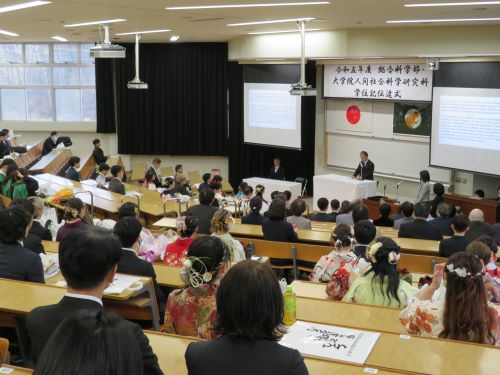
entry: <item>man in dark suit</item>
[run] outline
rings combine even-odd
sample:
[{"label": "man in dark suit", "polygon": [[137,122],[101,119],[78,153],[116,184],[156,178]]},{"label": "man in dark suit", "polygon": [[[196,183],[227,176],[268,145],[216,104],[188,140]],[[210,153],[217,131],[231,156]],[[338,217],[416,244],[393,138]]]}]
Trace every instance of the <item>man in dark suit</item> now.
[{"label": "man in dark suit", "polygon": [[414,205],[414,216],[415,220],[413,222],[402,224],[399,230],[398,237],[403,238],[410,238],[430,240],[435,240],[439,241],[442,240],[442,235],[440,229],[434,226],[428,222],[426,220],[429,215],[430,209],[425,203],[420,202]]},{"label": "man in dark suit", "polygon": [[[37,307],[28,314],[26,324],[32,344],[32,356],[35,364],[52,334],[64,319],[82,310],[103,310],[102,296],[104,291],[113,281],[122,250],[119,241],[106,230],[98,228],[89,227],[86,231],[74,231],[67,235],[60,244],[59,251],[59,262],[61,271],[68,285],[68,291],[58,304],[47,306]],[[144,374],[158,375],[163,373],[159,367],[157,358],[150,347],[149,342],[143,331],[137,324],[126,322],[130,333],[139,344],[141,350]]]},{"label": "man in dark suit", "polygon": [[111,167],[111,173],[113,177],[108,186],[108,190],[112,192],[124,195],[126,194],[124,183],[123,185],[122,181],[124,174],[124,168],[118,165],[115,165]]},{"label": "man in dark suit", "polygon": [[9,136],[9,130],[7,129],[4,129],[0,130],[0,158],[10,154],[12,148],[11,144],[8,140]]},{"label": "man in dark suit", "polygon": [[285,169],[281,166],[281,162],[280,158],[275,157],[273,161],[274,164],[270,169],[268,178],[270,179],[281,180],[285,180]]},{"label": "man in dark suit", "polygon": [[490,226],[486,223],[484,223],[484,212],[479,209],[472,209],[469,215],[469,229],[466,234],[466,237],[471,241],[472,241],[483,235],[492,236],[493,238],[494,233]]},{"label": "man in dark suit", "polygon": [[198,205],[192,206],[187,210],[186,214],[196,217],[199,221],[198,234],[211,234],[211,221],[215,212],[219,209],[211,205],[214,200],[215,196],[213,190],[209,189],[202,189],[199,194],[199,198],[200,204]]},{"label": "man in dark suit", "polygon": [[436,212],[438,217],[435,219],[430,221],[431,225],[432,225],[440,229],[442,236],[452,236],[454,232],[451,227],[452,219],[448,218],[451,213],[451,206],[444,202],[438,204]]},{"label": "man in dark suit", "polygon": [[58,133],[57,131],[53,131],[48,138],[46,138],[43,144],[42,151],[41,155],[44,156],[48,154],[57,147]]},{"label": "man in dark suit", "polygon": [[373,162],[368,158],[368,154],[365,150],[360,153],[360,162],[352,177],[353,179],[364,180],[374,180],[374,170],[375,166]]},{"label": "man in dark suit", "polygon": [[371,242],[375,239],[376,235],[376,226],[369,220],[359,220],[354,227],[354,235],[356,242],[353,251],[357,257],[362,258],[366,260],[366,249],[370,246]]},{"label": "man in dark suit", "polygon": [[[26,236],[26,237],[23,241],[23,246],[37,254],[45,253],[45,251],[41,241],[41,237],[33,233],[33,226],[32,224]],[[32,219],[34,219],[35,213],[35,209],[33,204],[30,200],[26,199],[17,199],[12,202],[11,206],[18,206],[22,208],[29,214]]]},{"label": "man in dark suit", "polygon": [[72,156],[69,160],[68,165],[69,163],[69,168],[67,169],[65,174],[65,178],[75,181],[80,182],[80,175],[78,171],[80,167],[80,158],[76,156]]},{"label": "man in dark suit", "polygon": [[498,244],[500,244],[500,223],[498,223],[491,226],[491,230],[493,231],[494,236],[497,241]]},{"label": "man in dark suit", "polygon": [[44,283],[44,274],[41,259],[38,255],[23,246],[23,241],[26,237],[28,231],[31,224],[32,218],[28,212],[23,208],[19,206],[14,206],[0,211],[0,277],[15,280]]},{"label": "man in dark suit", "polygon": [[317,202],[318,210],[319,208],[320,212],[316,212],[310,216],[310,220],[312,221],[325,222],[333,222],[332,217],[331,215],[327,213],[329,202],[327,198],[319,198]]},{"label": "man in dark suit", "polygon": [[210,188],[210,186],[212,182],[212,174],[210,173],[204,173],[202,177],[203,183],[200,184],[198,188],[198,191],[200,191],[207,188]]},{"label": "man in dark suit", "polygon": [[94,148],[93,152],[93,156],[95,160],[97,165],[99,165],[106,162],[109,156],[105,156],[103,151],[101,147],[101,141],[98,139],[94,139],[93,142]]},{"label": "man in dark suit", "polygon": [[146,173],[152,175],[153,177],[153,181],[158,189],[160,187],[162,186],[161,179],[161,175],[160,171],[161,161],[159,158],[154,158],[152,162],[152,164],[149,168]]},{"label": "man in dark suit", "polygon": [[465,235],[469,226],[469,222],[466,216],[462,214],[457,214],[452,220],[451,226],[453,230],[454,234],[451,238],[447,239],[441,241],[439,247],[439,257],[449,257],[454,254],[458,252],[465,251],[466,247],[470,242]]}]

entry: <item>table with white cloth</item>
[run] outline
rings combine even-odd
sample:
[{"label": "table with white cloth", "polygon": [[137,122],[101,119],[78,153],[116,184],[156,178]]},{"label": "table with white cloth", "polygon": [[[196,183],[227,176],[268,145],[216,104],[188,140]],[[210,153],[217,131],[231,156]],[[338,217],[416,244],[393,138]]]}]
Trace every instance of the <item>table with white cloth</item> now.
[{"label": "table with white cloth", "polygon": [[283,191],[287,190],[291,192],[291,201],[301,196],[302,184],[300,183],[281,180],[268,179],[264,178],[253,177],[242,180],[254,189],[254,194],[257,185],[261,185],[265,187],[264,199],[270,203],[271,201],[271,193],[274,191],[285,192]]},{"label": "table with white cloth", "polygon": [[333,199],[337,199],[341,202],[345,200],[350,201],[357,199],[363,199],[378,195],[377,194],[377,185],[376,181],[366,180],[358,180],[345,176],[333,174],[326,175],[313,176],[314,188],[313,196],[314,202],[314,209],[317,210],[317,200],[322,197],[326,198],[330,201]]}]

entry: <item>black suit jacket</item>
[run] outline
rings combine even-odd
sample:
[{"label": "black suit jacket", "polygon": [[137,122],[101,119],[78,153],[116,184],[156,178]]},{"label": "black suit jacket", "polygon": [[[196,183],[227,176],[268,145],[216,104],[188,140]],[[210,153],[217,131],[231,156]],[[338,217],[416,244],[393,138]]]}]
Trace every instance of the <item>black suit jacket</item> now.
[{"label": "black suit jacket", "polygon": [[31,233],[38,236],[39,237],[43,240],[50,241],[52,241],[52,235],[49,229],[44,227],[41,223],[37,221],[33,221],[33,223],[30,232]]},{"label": "black suit jacket", "polygon": [[44,253],[45,253],[44,247],[43,246],[41,242],[41,238],[33,233],[29,232],[27,237],[23,241],[23,243],[24,247],[32,251],[37,254]]},{"label": "black suit jacket", "polygon": [[368,247],[369,246],[361,245],[356,245],[353,250],[353,251],[358,258],[361,258],[367,260],[366,255],[366,251]]},{"label": "black suit jacket", "polygon": [[210,234],[211,232],[210,228],[212,219],[214,214],[218,209],[217,207],[201,204],[192,206],[187,210],[186,214],[198,218],[199,224],[197,234]]},{"label": "black suit jacket", "polygon": [[265,218],[262,215],[258,214],[251,213],[251,214],[246,215],[241,218],[241,223],[243,224],[262,225],[263,222]]},{"label": "black suit jacket", "polygon": [[233,339],[227,336],[223,336],[214,340],[204,342],[192,343],[188,346],[185,356],[189,375],[257,375],[307,375],[308,371],[301,355],[297,350],[288,348],[270,340],[256,340],[252,342],[241,339]]},{"label": "black suit jacket", "polygon": [[12,147],[9,141],[5,140],[7,141],[0,141],[0,158],[9,154],[11,150]]},{"label": "black suit jacket", "polygon": [[466,247],[471,241],[464,236],[455,236],[455,235],[450,238],[441,241],[439,245],[439,257],[449,257],[455,253],[465,251]]},{"label": "black suit jacket", "polygon": [[298,238],[297,234],[294,230],[292,224],[285,221],[274,220],[266,219],[262,224],[262,228],[264,239],[269,241],[290,242],[297,242]]},{"label": "black suit jacket", "polygon": [[113,178],[110,182],[108,186],[108,190],[112,192],[120,194],[125,195],[125,187],[123,183],[118,179],[117,178]]},{"label": "black suit jacket", "polygon": [[36,254],[20,244],[10,245],[0,243],[0,277],[9,279],[33,282],[44,283],[44,276],[41,258]]},{"label": "black suit jacket", "polygon": [[49,137],[44,141],[42,149],[42,154],[40,155],[44,156],[48,154],[54,149],[55,149],[57,145],[54,141],[53,143],[52,137]]},{"label": "black suit jacket", "polygon": [[107,157],[104,154],[103,150],[99,148],[95,147],[92,154],[93,154],[95,160],[97,165],[99,165],[104,163],[107,161]]},{"label": "black suit jacket", "polygon": [[402,224],[399,230],[398,237],[403,238],[410,238],[432,240],[442,240],[442,235],[440,229],[434,226],[425,220],[419,218],[411,222]]},{"label": "black suit jacket", "polygon": [[285,170],[281,165],[275,173],[275,165],[271,166],[269,173],[268,178],[278,180],[285,180]]},{"label": "black suit jacket", "polygon": [[493,233],[495,238],[496,238],[498,245],[500,245],[500,223],[496,223],[498,224],[495,224],[490,227]]},{"label": "black suit jacket", "polygon": [[471,241],[472,241],[483,235],[486,235],[494,237],[494,233],[490,225],[480,221],[471,221],[469,225],[469,230],[467,231],[465,236]]},{"label": "black suit jacket", "polygon": [[373,224],[378,227],[391,227],[391,229],[394,225],[394,221],[391,218],[387,217],[379,217],[379,218],[373,221]]},{"label": "black suit jacket", "polygon": [[[64,296],[59,303],[53,305],[38,307],[32,310],[27,316],[26,327],[32,343],[32,357],[35,363],[36,363],[49,339],[61,322],[66,318],[77,312],[84,310],[101,310],[102,306],[98,303],[94,301]],[[133,335],[141,348],[144,375],[158,375],[163,374],[159,367],[157,358],[149,344],[149,341],[140,327],[135,323],[127,322]]]},{"label": "black suit jacket", "polygon": [[356,177],[359,175],[361,176],[363,180],[374,180],[374,170],[375,166],[374,164],[371,160],[367,160],[367,161],[363,167],[362,166],[362,162],[359,163],[357,168],[355,171],[353,176]]},{"label": "black suit jacket", "polygon": [[312,214],[309,219],[312,221],[325,222],[334,222],[336,218],[336,215],[334,219],[331,214],[329,214],[322,212],[318,212],[313,214]]},{"label": "black suit jacket", "polygon": [[430,224],[434,226],[439,228],[443,236],[452,236],[454,233],[451,227],[452,219],[444,217],[439,217],[429,222],[431,223]]},{"label": "black suit jacket", "polygon": [[147,173],[153,175],[154,177],[153,181],[158,189],[158,187],[161,187],[161,182],[153,166],[150,166],[148,170],[147,169]]},{"label": "black suit jacket", "polygon": [[73,167],[69,167],[66,172],[65,174],[65,178],[75,181],[79,182],[80,180],[80,176],[78,171]]}]

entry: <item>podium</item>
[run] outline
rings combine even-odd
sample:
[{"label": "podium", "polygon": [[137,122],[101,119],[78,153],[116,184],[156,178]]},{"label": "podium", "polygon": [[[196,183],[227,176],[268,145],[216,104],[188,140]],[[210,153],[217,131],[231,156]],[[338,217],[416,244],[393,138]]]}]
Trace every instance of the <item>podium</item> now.
[{"label": "podium", "polygon": [[379,218],[380,216],[379,208],[382,200],[391,206],[391,215],[399,213],[399,208],[400,206],[397,200],[384,197],[374,197],[374,199],[363,199],[362,203],[368,208],[369,214],[369,219],[374,220]]}]

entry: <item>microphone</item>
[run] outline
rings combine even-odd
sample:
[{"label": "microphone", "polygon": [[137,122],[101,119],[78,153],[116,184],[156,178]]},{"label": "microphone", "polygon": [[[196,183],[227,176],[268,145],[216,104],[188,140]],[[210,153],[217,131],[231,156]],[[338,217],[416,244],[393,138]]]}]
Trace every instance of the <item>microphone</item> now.
[{"label": "microphone", "polygon": [[398,184],[394,186],[394,188],[398,188],[399,186],[405,182],[405,180],[401,180]]}]

